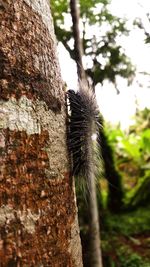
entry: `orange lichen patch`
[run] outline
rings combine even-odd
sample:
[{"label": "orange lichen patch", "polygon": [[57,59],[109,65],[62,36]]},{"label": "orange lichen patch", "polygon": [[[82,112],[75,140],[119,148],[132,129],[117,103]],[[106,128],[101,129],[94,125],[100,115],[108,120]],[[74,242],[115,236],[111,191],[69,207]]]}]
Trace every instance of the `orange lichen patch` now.
[{"label": "orange lichen patch", "polygon": [[1,4],[0,20],[1,24],[0,39],[0,60],[1,64],[0,73],[0,99],[7,100],[12,96],[18,99],[23,95],[25,95],[30,99],[34,99],[38,97],[45,102],[49,108],[56,112],[60,112],[61,108],[61,103],[64,98],[63,94],[61,91],[61,83],[57,60],[55,53],[54,43],[47,28],[38,15],[22,0],[15,1],[15,5],[11,0],[7,0],[7,4],[6,6],[3,0]]},{"label": "orange lichen patch", "polygon": [[[6,210],[5,220],[0,225],[1,238],[0,243],[0,259],[1,267],[8,266],[36,266],[40,264],[44,266],[73,266],[72,260],[68,250],[71,231],[71,225],[74,220],[75,214],[75,209],[74,198],[68,174],[64,174],[64,179],[47,178],[45,174],[45,170],[50,168],[48,156],[46,150],[48,135],[47,131],[42,131],[40,135],[37,134],[27,135],[25,131],[19,132],[6,129],[1,131],[1,136],[3,140],[1,148],[1,163],[0,204],[3,214]],[[9,217],[7,218],[8,208],[9,210]],[[32,230],[30,233],[30,227]]]}]

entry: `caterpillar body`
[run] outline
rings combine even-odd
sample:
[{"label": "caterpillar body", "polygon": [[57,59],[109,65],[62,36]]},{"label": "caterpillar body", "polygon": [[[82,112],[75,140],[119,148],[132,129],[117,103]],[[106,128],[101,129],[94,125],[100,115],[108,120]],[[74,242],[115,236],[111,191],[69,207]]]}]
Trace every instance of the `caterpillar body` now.
[{"label": "caterpillar body", "polygon": [[98,122],[99,120],[99,111],[95,95],[90,89],[86,90],[82,89],[82,90],[76,92],[73,90],[67,90],[68,108],[68,144],[69,152],[71,159],[72,171],[72,175],[78,177],[79,185],[83,186],[84,190],[89,189],[89,179],[91,179],[91,174],[95,173],[97,164],[95,160],[96,158],[96,153],[95,149],[97,145],[95,140],[93,143],[92,136],[94,133],[95,135],[100,126]]}]

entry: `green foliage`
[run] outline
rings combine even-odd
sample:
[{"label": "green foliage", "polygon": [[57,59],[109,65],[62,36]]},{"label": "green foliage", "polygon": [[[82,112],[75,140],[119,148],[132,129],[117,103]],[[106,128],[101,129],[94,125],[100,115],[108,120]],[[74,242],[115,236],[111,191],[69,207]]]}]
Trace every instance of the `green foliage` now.
[{"label": "green foliage", "polygon": [[57,23],[59,26],[63,24],[64,22],[64,15],[67,14],[68,11],[69,1],[63,0],[51,0],[50,3],[51,3],[51,7],[52,13],[54,16],[54,22],[58,21],[57,22]]},{"label": "green foliage", "polygon": [[149,232],[150,220],[150,216],[149,212],[150,206],[145,207],[147,208],[140,208],[140,209],[129,212],[124,213],[117,215],[119,214],[113,214],[107,213],[105,219],[105,226],[108,232],[110,232],[113,234],[115,234],[127,236],[136,235],[134,234]]},{"label": "green foliage", "polygon": [[105,215],[105,219],[104,223],[105,227],[103,228],[102,237],[102,249],[104,257],[104,267],[150,267],[149,241],[150,243],[149,231],[150,219],[149,210],[150,206],[146,208],[141,208],[135,211],[123,213],[118,215],[108,213]]},{"label": "green foliage", "polygon": [[[150,129],[144,128],[139,131],[134,131],[132,125],[132,130],[127,133],[123,132],[119,127],[115,128],[113,128],[107,127],[106,131],[110,144],[115,148],[116,156],[116,160],[119,162],[117,163],[129,161],[135,162],[140,169],[150,169],[149,159],[150,151]],[[136,124],[134,127],[137,127]]]},{"label": "green foliage", "polygon": [[140,267],[142,266],[142,262],[143,262],[141,257],[135,253],[131,253],[133,252],[127,254],[124,250],[122,252],[120,249],[119,256],[118,254],[121,266],[122,267]]},{"label": "green foliage", "polygon": [[121,127],[114,127],[114,128],[111,126],[107,124],[105,127],[105,131],[108,137],[109,142],[110,142],[113,147],[116,146],[116,145],[119,140],[119,139],[124,137],[124,132],[119,128]]},{"label": "green foliage", "polygon": [[142,204],[146,206],[150,201],[150,194],[149,190],[150,186],[150,171],[146,171],[146,172],[145,176],[138,180],[138,182],[136,186],[129,192],[128,193],[126,197],[126,206],[128,205],[130,209],[134,207],[136,207]]},{"label": "green foliage", "polygon": [[[144,31],[145,37],[145,43],[148,44],[150,43],[150,32],[148,31],[147,30],[141,18],[136,18],[134,21],[134,25],[135,25],[140,29]],[[150,25],[150,13],[146,13],[145,16],[146,14],[147,19],[149,22],[149,27]]]},{"label": "green foliage", "polygon": [[125,192],[124,199],[124,208],[129,210],[134,209],[141,205],[147,205],[150,200],[150,194],[149,190],[150,186],[150,127],[149,129],[150,121],[150,110],[146,109],[142,111],[137,111],[135,118],[135,125],[132,125],[127,133],[122,131],[119,127],[113,128],[107,125],[105,130],[108,137],[109,142],[115,151],[115,161],[117,166],[119,170],[122,174],[122,181],[124,188]]},{"label": "green foliage", "polygon": [[[86,69],[87,74],[92,78],[94,84],[102,83],[104,79],[109,79],[111,82],[115,82],[115,77],[118,75],[128,79],[129,83],[131,81],[135,70],[130,61],[125,54],[121,46],[117,44],[117,37],[123,34],[128,35],[128,30],[126,26],[126,21],[121,18],[115,16],[110,13],[109,8],[110,0],[95,0],[91,1],[87,0],[80,0],[80,19],[82,23],[83,29],[82,36],[83,34],[83,42],[84,54],[88,59],[91,63],[91,67]],[[54,20],[55,30],[58,40],[63,43],[63,44],[70,54],[70,55],[74,60],[74,54],[75,52],[70,42],[72,39],[72,34],[71,27],[67,26],[66,30],[65,18],[70,15],[69,2],[64,0],[58,1],[52,0],[51,3],[52,12]]]}]

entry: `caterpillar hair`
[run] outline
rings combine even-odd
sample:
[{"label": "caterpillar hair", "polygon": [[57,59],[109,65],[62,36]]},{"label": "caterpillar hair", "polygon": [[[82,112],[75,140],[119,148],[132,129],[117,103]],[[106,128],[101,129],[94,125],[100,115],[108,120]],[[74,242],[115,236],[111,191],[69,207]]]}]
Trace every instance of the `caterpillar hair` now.
[{"label": "caterpillar hair", "polygon": [[99,111],[95,95],[90,89],[83,89],[76,92],[73,90],[67,90],[68,108],[68,146],[71,159],[72,171],[72,175],[73,175],[79,178],[78,181],[79,185],[83,186],[84,190],[89,189],[89,179],[94,178],[92,174],[95,173],[97,164],[95,162],[96,154],[95,150],[96,144],[92,139],[93,134],[95,134],[100,126],[98,122],[99,116]]}]

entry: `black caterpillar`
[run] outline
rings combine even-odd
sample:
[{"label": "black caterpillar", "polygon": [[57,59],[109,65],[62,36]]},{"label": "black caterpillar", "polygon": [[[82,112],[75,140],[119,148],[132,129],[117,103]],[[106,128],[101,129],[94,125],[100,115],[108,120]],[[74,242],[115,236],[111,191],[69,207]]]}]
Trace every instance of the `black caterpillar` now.
[{"label": "black caterpillar", "polygon": [[99,111],[95,95],[90,89],[86,90],[81,90],[76,92],[72,90],[67,90],[68,108],[68,145],[70,156],[71,156],[72,174],[73,175],[81,178],[79,183],[83,182],[84,186],[88,186],[88,177],[90,177],[91,170],[95,172],[96,167],[95,160],[95,156],[96,140],[94,144],[92,139],[92,135],[97,132],[97,131],[100,126],[98,122],[99,120]]}]

